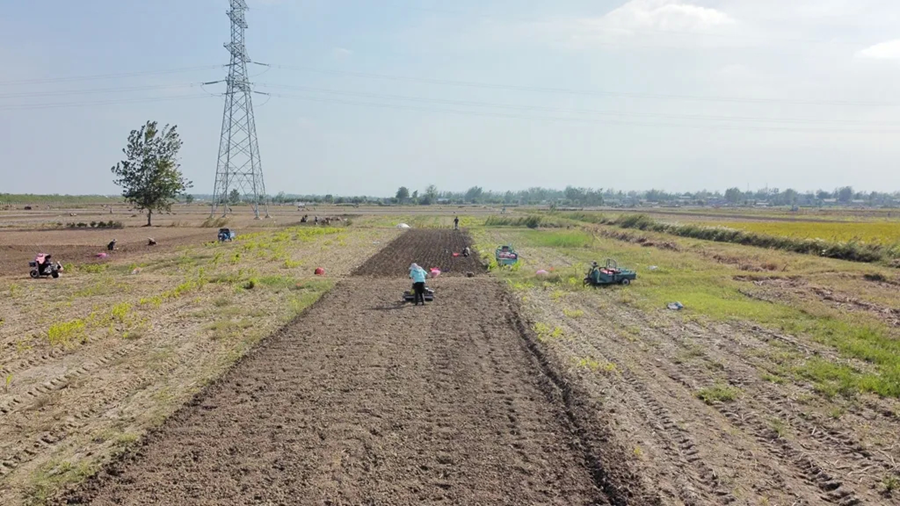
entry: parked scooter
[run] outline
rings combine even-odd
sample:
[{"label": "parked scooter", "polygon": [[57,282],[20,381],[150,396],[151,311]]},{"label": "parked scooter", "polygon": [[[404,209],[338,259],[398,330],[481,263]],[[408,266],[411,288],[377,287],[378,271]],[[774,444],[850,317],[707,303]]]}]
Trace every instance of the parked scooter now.
[{"label": "parked scooter", "polygon": [[63,269],[62,265],[58,262],[51,260],[51,255],[41,253],[36,256],[34,261],[29,262],[29,266],[31,267],[30,276],[35,279],[43,277],[47,277],[58,278]]}]

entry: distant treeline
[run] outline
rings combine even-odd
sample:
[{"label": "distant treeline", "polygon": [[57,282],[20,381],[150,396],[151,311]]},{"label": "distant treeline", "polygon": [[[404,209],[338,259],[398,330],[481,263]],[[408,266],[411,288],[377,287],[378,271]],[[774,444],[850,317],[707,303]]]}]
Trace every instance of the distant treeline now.
[{"label": "distant treeline", "polygon": [[626,191],[611,189],[598,189],[569,186],[563,189],[536,187],[515,191],[490,191],[476,185],[465,191],[440,191],[433,184],[421,191],[401,186],[392,197],[316,195],[293,195],[280,193],[270,200],[274,203],[291,203],[296,202],[342,204],[394,204],[413,205],[459,204],[578,206],[585,207],[608,206],[631,206],[652,204],[669,205],[697,205],[701,206],[724,205],[736,206],[765,204],[775,206],[821,206],[826,205],[900,207],[900,192],[859,192],[848,186],[829,191],[824,190],[800,192],[792,189],[769,188],[744,192],[737,188],[730,188],[723,192],[700,191],[679,193],[653,189],[646,191]]},{"label": "distant treeline", "polygon": [[[421,190],[402,187],[391,197],[367,196],[351,196],[279,193],[266,199],[272,204],[292,204],[299,203],[351,205],[361,204],[390,205],[480,204],[515,206],[520,205],[572,206],[581,207],[653,205],[732,206],[748,206],[764,204],[774,206],[826,206],[830,205],[884,207],[900,207],[900,191],[888,192],[861,192],[847,186],[828,191],[822,190],[801,192],[793,189],[766,188],[753,191],[743,191],[737,188],[730,188],[724,191],[668,192],[663,190],[629,191],[568,186],[563,189],[536,187],[515,191],[493,191],[474,186],[465,191],[441,191],[433,184]],[[117,196],[25,195],[0,194],[0,204],[99,203],[117,203],[123,201]],[[212,195],[192,194],[181,197],[181,202],[212,201]],[[246,200],[242,195],[231,195],[226,199],[234,205]]]}]

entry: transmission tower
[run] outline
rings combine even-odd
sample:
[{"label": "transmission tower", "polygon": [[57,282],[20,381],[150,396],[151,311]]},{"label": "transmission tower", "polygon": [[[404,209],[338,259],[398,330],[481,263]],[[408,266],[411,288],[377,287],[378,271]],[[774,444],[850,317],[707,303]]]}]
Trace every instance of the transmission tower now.
[{"label": "transmission tower", "polygon": [[231,42],[223,44],[231,56],[226,84],[225,102],[211,215],[215,214],[218,206],[223,205],[223,217],[229,210],[228,204],[235,189],[243,201],[252,204],[256,218],[260,218],[260,206],[264,207],[265,217],[269,218],[266,194],[259,152],[252,101],[252,89],[248,76],[247,65],[250,61],[245,46],[245,31],[248,27],[245,16],[248,7],[245,0],[230,0],[230,9],[227,14],[231,21]]}]

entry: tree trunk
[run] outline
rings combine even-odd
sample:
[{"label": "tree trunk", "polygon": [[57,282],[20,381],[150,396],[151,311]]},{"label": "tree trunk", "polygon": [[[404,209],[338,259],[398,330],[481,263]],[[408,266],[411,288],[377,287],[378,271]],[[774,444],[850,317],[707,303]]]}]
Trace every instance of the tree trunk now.
[{"label": "tree trunk", "polygon": [[146,226],[149,227],[151,226],[152,213],[152,209],[148,209],[148,221]]}]

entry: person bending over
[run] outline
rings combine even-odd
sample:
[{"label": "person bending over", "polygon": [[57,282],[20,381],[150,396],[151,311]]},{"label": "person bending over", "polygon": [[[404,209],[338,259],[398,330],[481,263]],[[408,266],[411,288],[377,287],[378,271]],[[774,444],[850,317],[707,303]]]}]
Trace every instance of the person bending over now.
[{"label": "person bending over", "polygon": [[413,281],[414,299],[415,305],[419,305],[420,300],[422,305],[425,305],[425,300],[424,296],[425,290],[425,283],[427,272],[415,263],[410,265],[410,277]]}]

